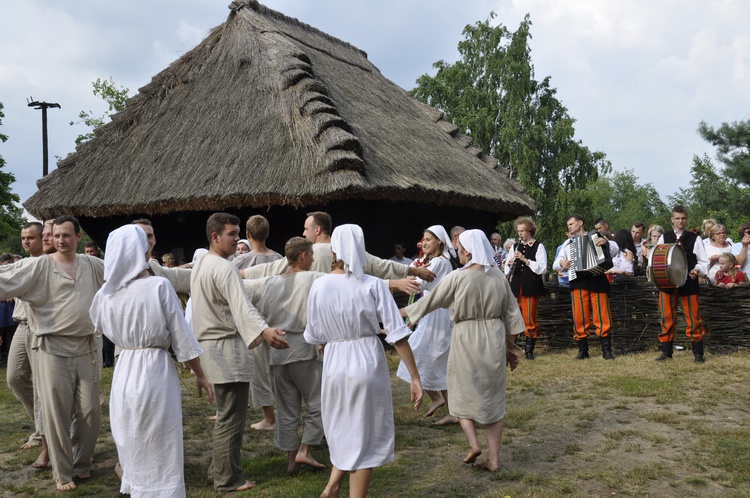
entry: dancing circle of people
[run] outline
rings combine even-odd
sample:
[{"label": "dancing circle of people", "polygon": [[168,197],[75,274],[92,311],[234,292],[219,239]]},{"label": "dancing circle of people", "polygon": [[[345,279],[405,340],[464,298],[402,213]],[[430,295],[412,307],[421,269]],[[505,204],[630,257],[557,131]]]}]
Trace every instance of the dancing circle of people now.
[{"label": "dancing circle of people", "polygon": [[[270,227],[264,216],[252,216],[246,223],[247,239],[241,239],[240,219],[228,213],[213,213],[206,222],[207,249],[197,251],[192,264],[163,266],[153,257],[156,238],[151,221],[142,218],[109,233],[103,262],[95,245],[83,255],[75,252],[82,235],[78,221],[70,215],[24,225],[20,234],[28,259],[0,266],[0,299],[17,299],[13,319],[19,324],[9,349],[7,383],[34,423],[35,432],[21,448],[42,447],[33,468],[51,467],[57,490],[68,491],[89,479],[101,423],[100,381],[103,337],[114,343],[116,359],[109,402],[111,433],[117,449],[120,492],[138,496],[185,496],[180,382],[172,357],[193,372],[198,394],[216,405],[209,478],[218,491],[246,491],[257,484],[246,477],[239,461],[248,406],[262,407],[263,419],[250,428],[273,432],[274,447],[287,453],[287,472],[303,467],[326,468],[312,453],[326,439],[332,468],[321,497],[337,497],[348,474],[350,496],[366,496],[374,469],[395,459],[395,431],[389,370],[380,333],[401,357],[395,376],[409,383],[410,403],[419,410],[425,391],[431,400],[423,419],[446,412],[434,425],[459,424],[470,448],[462,461],[493,472],[499,469],[507,367],[517,367],[516,336],[524,335],[524,358],[534,360],[539,327],[537,315],[548,265],[546,248],[535,238],[536,224],[528,216],[514,220],[517,239],[503,242],[498,232],[488,238],[481,230],[433,225],[423,231],[418,257],[405,258],[405,243],[397,243],[394,259],[385,260],[366,253],[362,228],[348,223],[334,228],[327,212],[311,212],[304,221],[303,236],[288,240],[283,256],[265,247]],[[704,363],[703,326],[698,307],[699,279],[709,277],[724,289],[746,284],[750,223],[740,227],[738,243],[732,244],[723,225],[710,223],[707,241],[687,228],[687,209],[676,205],[671,212],[672,231],[640,223],[611,235],[605,220],[595,220],[595,230],[586,232],[584,219],[575,213],[566,219],[567,239],[557,249],[552,267],[560,285],[569,286],[578,360],[589,358],[589,329],[599,338],[604,360],[612,360],[610,280],[643,272],[659,252],[676,249],[685,254],[687,278],[659,288],[661,362],[672,358],[678,301],[683,309],[695,362]],[[399,310],[393,297],[394,290],[410,294],[409,304]],[[476,423],[484,425],[488,449],[483,459]],[[580,252],[602,261],[585,268]],[[177,294],[190,296],[185,310]]]}]

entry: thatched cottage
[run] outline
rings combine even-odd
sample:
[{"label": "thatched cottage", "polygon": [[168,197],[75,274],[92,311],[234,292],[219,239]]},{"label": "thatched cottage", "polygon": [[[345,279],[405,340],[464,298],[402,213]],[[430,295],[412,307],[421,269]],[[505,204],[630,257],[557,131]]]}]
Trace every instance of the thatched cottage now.
[{"label": "thatched cottage", "polygon": [[301,234],[306,211],[327,210],[337,224],[353,222],[364,226],[369,251],[388,256],[394,240],[403,239],[410,245],[420,237],[422,229],[434,223],[482,228],[490,232],[497,221],[532,212],[533,202],[514,181],[438,111],[419,102],[383,76],[360,49],[250,0],[231,2],[229,18],[195,47],[154,77],[112,120],[38,183],[38,190],[23,206],[40,220],[62,214],[76,215],[93,239],[103,244],[109,231],[137,217],[151,217],[157,232],[157,250],[189,253],[205,243],[204,226],[209,213],[220,210],[239,214],[244,221],[250,214],[261,213],[271,220],[270,246],[280,250],[288,236]]}]

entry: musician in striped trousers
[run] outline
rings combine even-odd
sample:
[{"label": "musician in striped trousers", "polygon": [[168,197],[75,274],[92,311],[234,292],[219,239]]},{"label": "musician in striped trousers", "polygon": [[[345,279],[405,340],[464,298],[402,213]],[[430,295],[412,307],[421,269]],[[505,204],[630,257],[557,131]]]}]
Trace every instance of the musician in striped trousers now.
[{"label": "musician in striped trousers", "polygon": [[[571,244],[574,239],[569,239],[563,244],[558,257],[552,266],[555,271],[567,271],[570,279],[571,299],[571,305],[574,324],[574,338],[577,343],[579,351],[576,359],[584,359],[589,357],[588,339],[590,326],[593,321],[595,334],[599,336],[601,345],[603,358],[607,360],[613,359],[611,344],[611,317],[609,301],[610,286],[604,271],[592,273],[578,273],[575,277],[571,273]],[[572,214],[566,221],[568,232],[571,237],[580,236],[585,236],[584,220],[579,214]],[[614,249],[605,237],[599,236],[595,245],[602,246],[604,253],[610,258],[619,251],[615,243]]]},{"label": "musician in striped trousers", "polygon": [[530,217],[520,217],[514,221],[514,228],[518,234],[518,241],[505,260],[504,269],[512,291],[517,300],[525,325],[525,358],[533,361],[535,344],[538,333],[538,305],[540,298],[545,292],[542,276],[547,270],[547,257],[545,248],[540,242],[534,239],[536,225]]},{"label": "musician in striped trousers", "polygon": [[660,288],[658,304],[661,316],[661,331],[659,335],[660,347],[662,354],[655,360],[660,361],[672,358],[675,329],[677,318],[677,303],[680,302],[686,322],[686,334],[691,341],[695,363],[704,363],[703,335],[705,331],[699,311],[698,304],[699,282],[697,277],[706,274],[708,269],[708,260],[701,237],[696,234],[686,230],[688,216],[687,209],[683,206],[677,205],[672,208],[671,219],[673,229],[663,234],[657,244],[672,243],[679,243],[685,253],[689,275],[684,285],[676,289],[668,288]]}]

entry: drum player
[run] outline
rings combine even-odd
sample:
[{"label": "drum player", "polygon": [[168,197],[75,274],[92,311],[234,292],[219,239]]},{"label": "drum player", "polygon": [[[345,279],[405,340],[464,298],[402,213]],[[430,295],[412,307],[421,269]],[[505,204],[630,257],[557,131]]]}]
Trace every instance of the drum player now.
[{"label": "drum player", "polygon": [[659,338],[661,354],[656,360],[663,361],[672,358],[675,329],[677,318],[677,302],[680,302],[687,325],[686,334],[691,341],[695,363],[704,363],[704,351],[703,336],[705,331],[699,311],[698,301],[699,287],[698,277],[707,273],[708,267],[708,260],[701,237],[697,234],[686,230],[688,215],[687,209],[681,205],[675,205],[671,212],[671,221],[673,229],[666,232],[659,239],[658,244],[679,244],[684,251],[687,260],[688,278],[683,286],[676,288],[660,288],[658,303],[661,317],[661,331]]},{"label": "drum player", "polygon": [[[579,360],[589,358],[588,337],[592,314],[595,333],[599,336],[602,350],[602,355],[605,360],[612,360],[611,319],[609,298],[610,284],[604,272],[584,273],[578,272],[575,278],[570,278],[571,260],[571,244],[573,239],[569,239],[563,243],[558,256],[553,265],[555,271],[563,270],[568,274],[570,281],[572,314],[574,323],[574,339],[577,343],[579,352],[575,359]],[[571,237],[586,235],[583,217],[578,214],[571,214],[566,221],[568,233]],[[619,252],[618,246],[600,234],[596,242],[596,246],[607,246],[602,248],[611,267],[611,258]]]}]

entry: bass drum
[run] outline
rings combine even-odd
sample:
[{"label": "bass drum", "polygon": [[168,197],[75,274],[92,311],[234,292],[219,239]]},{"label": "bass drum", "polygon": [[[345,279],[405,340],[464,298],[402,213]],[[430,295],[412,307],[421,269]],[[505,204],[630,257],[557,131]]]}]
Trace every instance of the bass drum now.
[{"label": "bass drum", "polygon": [[688,277],[687,260],[684,251],[680,245],[676,244],[664,244],[656,245],[650,252],[648,261],[647,276],[648,280],[659,288],[676,288],[684,285]]}]

